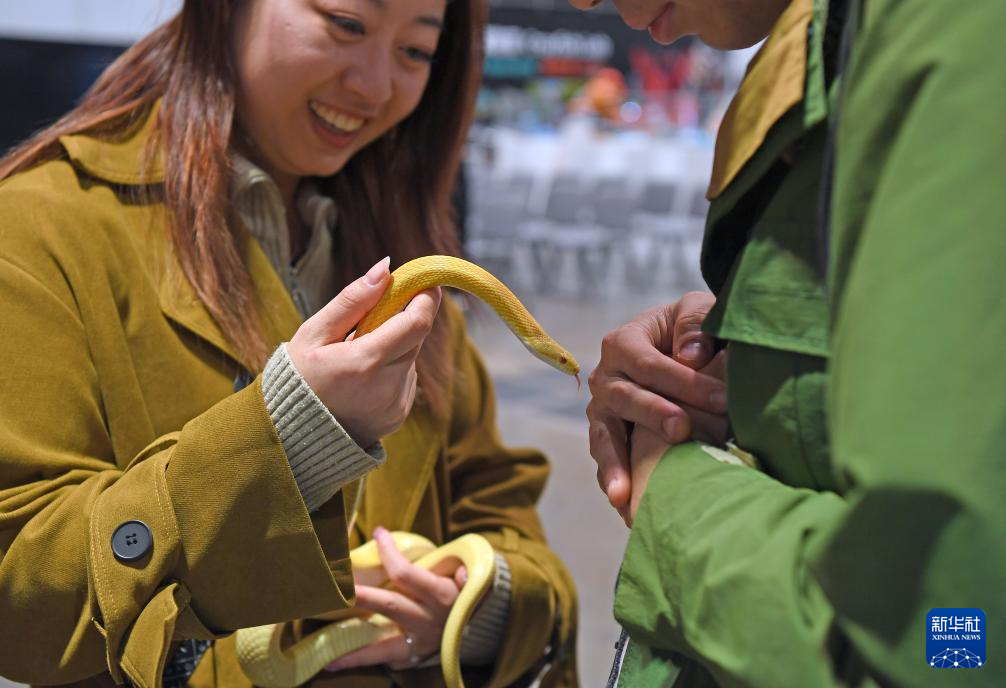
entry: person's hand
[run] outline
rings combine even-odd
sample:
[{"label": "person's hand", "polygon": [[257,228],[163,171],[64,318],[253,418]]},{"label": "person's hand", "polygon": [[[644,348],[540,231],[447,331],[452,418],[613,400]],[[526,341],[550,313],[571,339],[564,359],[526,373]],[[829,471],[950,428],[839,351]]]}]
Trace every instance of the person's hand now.
[{"label": "person's hand", "polygon": [[440,288],[425,291],[414,298],[404,310],[364,337],[347,340],[347,334],[380,299],[389,284],[388,259],[376,265],[364,276],[355,281],[300,327],[287,346],[289,357],[308,384],[356,443],[365,448],[397,429],[409,414],[416,394],[417,377],[415,360],[433,325],[441,300]]},{"label": "person's hand", "polygon": [[631,527],[635,520],[639,504],[647,487],[649,479],[654,469],[670,446],[664,438],[642,426],[635,426],[630,438],[631,448],[630,458],[631,476],[631,495],[625,519],[627,526]]},{"label": "person's hand", "polygon": [[442,576],[413,564],[399,551],[387,530],[380,528],[375,529],[374,536],[385,571],[394,589],[356,585],[356,608],[383,615],[399,626],[403,634],[377,642],[345,655],[326,667],[328,671],[337,671],[357,667],[387,664],[393,669],[409,668],[439,650],[446,621],[452,607],[467,579],[467,571],[462,565],[450,576]]},{"label": "person's hand", "polygon": [[712,339],[701,331],[701,325],[716,300],[711,294],[691,291],[674,304],[651,309],[605,337],[602,344],[601,359],[589,379],[592,398],[587,407],[591,455],[598,464],[597,479],[610,502],[624,518],[632,490],[629,473],[627,422],[647,428],[670,444],[680,443],[692,437],[718,443],[725,439],[727,400],[724,380],[725,352],[714,356]]}]

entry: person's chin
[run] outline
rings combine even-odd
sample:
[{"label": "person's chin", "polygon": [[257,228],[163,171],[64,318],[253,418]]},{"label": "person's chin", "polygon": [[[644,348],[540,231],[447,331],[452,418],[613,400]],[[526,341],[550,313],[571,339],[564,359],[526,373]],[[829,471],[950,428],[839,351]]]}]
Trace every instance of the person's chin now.
[{"label": "person's chin", "polygon": [[322,178],[334,176],[343,170],[352,156],[350,155],[328,156],[314,161],[307,167],[310,171],[306,176],[317,177]]},{"label": "person's chin", "polygon": [[669,3],[662,12],[648,27],[648,32],[653,40],[664,45],[668,45],[691,33],[682,25],[680,8],[674,3]]}]

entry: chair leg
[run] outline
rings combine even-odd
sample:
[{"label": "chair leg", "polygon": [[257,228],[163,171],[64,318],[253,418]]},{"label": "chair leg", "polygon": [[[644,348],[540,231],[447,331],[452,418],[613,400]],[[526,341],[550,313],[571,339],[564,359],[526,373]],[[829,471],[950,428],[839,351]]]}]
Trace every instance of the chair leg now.
[{"label": "chair leg", "polygon": [[540,240],[531,241],[529,246],[531,257],[532,276],[537,294],[549,294],[555,291],[558,280],[561,265],[559,248],[548,241]]},{"label": "chair leg", "polygon": [[578,288],[579,296],[585,300],[589,297],[595,297],[601,294],[609,293],[612,285],[608,283],[612,255],[611,245],[606,243],[598,246],[582,246],[577,248],[578,278]]}]

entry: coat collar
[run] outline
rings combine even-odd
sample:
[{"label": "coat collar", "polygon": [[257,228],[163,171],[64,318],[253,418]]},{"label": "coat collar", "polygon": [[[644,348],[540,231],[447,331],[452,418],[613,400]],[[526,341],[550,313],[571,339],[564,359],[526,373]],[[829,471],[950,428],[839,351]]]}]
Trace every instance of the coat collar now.
[{"label": "coat collar", "polygon": [[712,175],[707,197],[711,200],[719,196],[764,143],[769,132],[782,117],[803,99],[807,76],[808,30],[814,18],[813,0],[793,0],[777,22],[766,42],[751,62],[742,84],[725,114],[717,137]]},{"label": "coat collar", "polygon": [[[144,119],[139,119],[123,136],[113,139],[102,139],[81,134],[62,136],[60,141],[73,165],[90,176],[115,185],[138,186],[155,186],[164,183],[163,155],[160,146],[150,143],[156,135],[160,106],[158,101]],[[159,300],[163,314],[222,351],[237,362],[242,362],[235,348],[227,339],[186,277],[173,251],[167,225],[167,215],[162,208],[154,213],[151,240],[163,243],[165,247],[158,291]],[[301,323],[302,319],[283,284],[261,249],[242,222],[236,216],[232,221],[236,246],[248,269],[255,291],[256,307],[268,341],[275,344],[289,339]]]},{"label": "coat collar", "polygon": [[85,134],[63,135],[59,140],[73,164],[92,176],[115,184],[126,185],[150,185],[164,183],[163,155],[160,146],[151,148],[148,154],[148,145],[157,132],[159,120],[160,100],[147,112],[138,112],[134,121],[121,136],[113,139],[95,137]]}]

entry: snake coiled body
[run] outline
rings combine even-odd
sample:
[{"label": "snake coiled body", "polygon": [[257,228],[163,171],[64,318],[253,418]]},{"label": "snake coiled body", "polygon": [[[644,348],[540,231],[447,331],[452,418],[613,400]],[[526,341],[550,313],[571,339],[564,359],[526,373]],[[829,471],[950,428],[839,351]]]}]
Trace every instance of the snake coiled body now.
[{"label": "snake coiled body", "polygon": [[[574,357],[547,334],[512,292],[489,272],[470,262],[452,256],[427,256],[406,263],[392,273],[390,283],[383,297],[356,328],[356,337],[364,336],[398,313],[420,292],[435,286],[449,286],[469,292],[489,305],[532,354],[564,373],[577,376],[580,368]],[[290,645],[285,623],[239,630],[237,636],[237,652],[243,671],[257,685],[267,688],[292,688],[306,682],[338,657],[401,632],[395,624],[381,615],[362,616],[352,608],[321,617],[331,623]],[[420,566],[450,577],[460,564],[467,568],[468,578],[452,607],[441,640],[441,666],[447,688],[463,688],[460,664],[460,649],[462,633],[478,603],[491,586],[495,573],[495,553],[489,542],[477,534],[467,534],[438,548],[417,534],[392,533],[399,550]],[[380,584],[382,567],[375,542],[369,542],[350,553],[355,577],[371,585]]]},{"label": "snake coiled body", "polygon": [[[377,614],[364,617],[349,609],[318,618],[332,622],[294,643],[284,646],[286,624],[275,624],[239,630],[236,638],[237,654],[243,671],[255,684],[264,688],[292,688],[306,682],[337,658],[364,646],[401,633],[400,629],[387,618]],[[391,534],[399,550],[417,565],[449,577],[461,564],[467,568],[468,578],[453,606],[446,622],[441,642],[441,665],[446,687],[463,688],[460,664],[460,649],[462,633],[479,601],[492,585],[495,573],[495,551],[485,538],[475,534],[467,534],[438,548],[426,539],[411,533],[396,532]],[[371,541],[353,550],[350,555],[354,571],[369,577],[368,583],[377,583],[383,570],[375,542]]]}]

